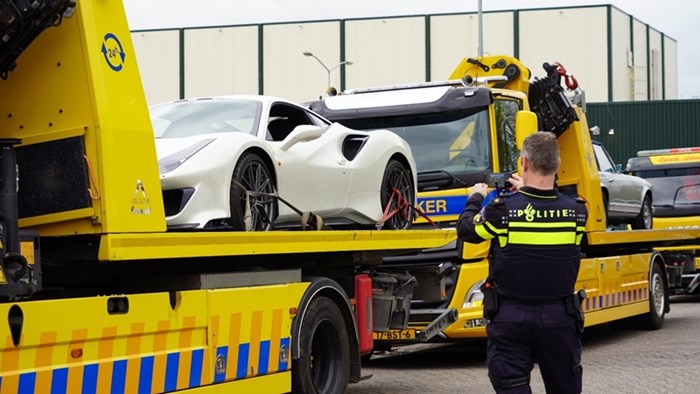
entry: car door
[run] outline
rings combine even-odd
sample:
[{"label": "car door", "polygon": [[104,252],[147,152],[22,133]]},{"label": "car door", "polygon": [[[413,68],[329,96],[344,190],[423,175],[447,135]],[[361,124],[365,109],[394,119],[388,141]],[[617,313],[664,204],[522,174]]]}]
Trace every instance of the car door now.
[{"label": "car door", "polygon": [[608,211],[611,216],[627,216],[636,212],[634,209],[634,202],[639,199],[639,194],[638,187],[632,183],[627,175],[618,173],[614,163],[609,155],[602,146],[598,144],[594,144],[593,146],[598,166],[601,182],[601,186],[608,191]]},{"label": "car door", "polygon": [[[330,126],[326,121],[303,109],[286,103],[273,103],[270,109],[270,127],[274,123],[287,123],[280,136],[279,130],[269,130],[276,136],[273,141],[268,142],[275,152],[278,177],[278,189],[280,196],[302,211],[312,211],[322,216],[329,216],[341,210],[345,205],[347,198],[347,191],[350,184],[350,171],[345,168],[346,161],[340,155],[340,141],[336,140],[337,134],[325,132],[318,138],[296,143],[286,150],[281,150],[282,146],[297,125],[314,125],[326,129]],[[286,207],[280,206],[280,220],[286,214],[294,214]]]}]

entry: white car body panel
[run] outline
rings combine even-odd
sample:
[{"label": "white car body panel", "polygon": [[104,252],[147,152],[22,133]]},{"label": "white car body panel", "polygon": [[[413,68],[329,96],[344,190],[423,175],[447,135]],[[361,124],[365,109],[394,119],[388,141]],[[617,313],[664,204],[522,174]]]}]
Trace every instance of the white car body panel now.
[{"label": "white car body panel", "polygon": [[[339,124],[334,124],[317,140],[299,143],[285,152],[278,149],[282,142],[270,142],[277,156],[278,186],[279,194],[303,211],[312,211],[325,218],[342,217],[349,218],[357,222],[376,222],[383,213],[377,199],[384,174],[383,170],[393,154],[400,153],[407,156],[410,151],[407,144],[401,140],[404,146],[396,147],[391,146],[398,142],[395,134],[384,130],[374,131],[369,135],[378,142],[363,149],[354,161],[342,160],[333,162],[334,158],[342,156],[340,144],[346,134],[366,135],[370,133],[354,131]],[[286,206],[280,206],[279,223],[298,219],[298,215]],[[320,193],[318,186],[313,185],[324,185]],[[305,171],[309,168],[314,168],[313,172]],[[412,164],[412,174],[416,173]],[[328,163],[336,164],[331,167]]]},{"label": "white car body panel", "polygon": [[208,134],[182,139],[164,139],[157,142],[157,153],[159,158],[176,151],[176,147],[183,147],[202,139],[217,138],[191,158],[187,160],[186,165],[182,165],[173,171],[161,176],[161,183],[163,190],[191,187],[195,189],[194,194],[183,210],[174,216],[166,217],[167,225],[190,223],[198,223],[205,224],[212,218],[230,217],[229,205],[231,178],[235,164],[231,157],[239,157],[241,153],[253,147],[265,150],[270,156],[273,152],[253,136],[237,133],[234,138],[234,134],[224,134],[216,135]]},{"label": "white car body panel", "polygon": [[[231,178],[236,164],[243,153],[255,148],[258,155],[265,155],[275,166],[269,169],[277,180],[276,189],[279,195],[298,209],[305,212],[311,211],[326,219],[341,218],[360,224],[373,225],[382,217],[382,211],[379,194],[385,170],[390,158],[396,154],[402,155],[409,164],[416,196],[416,168],[409,146],[404,140],[390,131],[380,130],[368,132],[352,130],[339,124],[330,124],[320,137],[294,144],[284,152],[281,148],[285,141],[272,141],[266,140],[270,109],[276,103],[303,108],[285,100],[264,96],[228,96],[206,100],[248,99],[261,101],[262,107],[258,129],[252,135],[241,132],[227,132],[203,134],[182,138],[156,138],[157,155],[160,160],[202,140],[215,139],[172,171],[161,175],[162,190],[194,188],[194,193],[183,209],[176,214],[166,217],[167,226],[194,225],[200,229],[212,220],[230,217],[230,192]],[[368,140],[353,161],[343,158],[342,145],[345,137],[350,135],[367,136]],[[278,205],[279,212],[276,223],[294,223],[299,221],[300,215],[280,201]],[[195,100],[175,102],[181,103]]]}]

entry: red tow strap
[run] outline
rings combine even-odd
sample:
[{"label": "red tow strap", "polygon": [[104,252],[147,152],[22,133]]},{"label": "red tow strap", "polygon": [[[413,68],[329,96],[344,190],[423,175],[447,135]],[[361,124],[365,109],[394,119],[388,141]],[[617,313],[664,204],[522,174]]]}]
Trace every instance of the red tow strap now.
[{"label": "red tow strap", "polygon": [[[433,226],[438,227],[428,216],[419,209],[412,205],[406,200],[398,189],[394,187],[389,200],[385,208],[381,219],[377,222],[376,227],[378,231],[383,227],[385,222],[391,218],[396,214],[400,212],[404,219],[408,221],[408,208],[413,207],[415,212],[416,212]],[[397,199],[396,209],[391,210],[393,200],[396,195]]]}]

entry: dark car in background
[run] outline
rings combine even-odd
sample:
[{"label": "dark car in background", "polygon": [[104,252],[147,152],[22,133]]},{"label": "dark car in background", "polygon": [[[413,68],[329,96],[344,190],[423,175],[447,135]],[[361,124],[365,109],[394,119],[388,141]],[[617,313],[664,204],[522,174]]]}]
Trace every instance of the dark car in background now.
[{"label": "dark car in background", "polygon": [[664,229],[671,228],[700,228],[700,147],[648,150],[638,152],[637,157],[633,157],[628,160],[626,172],[645,179],[651,183],[654,191],[654,228]]}]

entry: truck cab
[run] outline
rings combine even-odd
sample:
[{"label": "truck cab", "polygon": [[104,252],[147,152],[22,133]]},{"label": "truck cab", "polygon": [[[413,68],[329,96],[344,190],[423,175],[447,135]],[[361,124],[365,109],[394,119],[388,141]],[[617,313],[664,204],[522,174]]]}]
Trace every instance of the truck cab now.
[{"label": "truck cab", "polygon": [[625,171],[626,173],[646,179],[653,187],[655,194],[654,206],[655,210],[654,228],[697,228],[700,224],[700,146],[687,148],[648,150],[638,152],[637,157],[629,158]]},{"label": "truck cab", "polygon": [[[589,213],[582,247],[583,257],[576,288],[586,290],[589,296],[584,305],[588,326],[634,316],[646,327],[659,328],[668,309],[668,285],[681,286],[680,271],[673,273],[673,280],[666,279],[665,257],[670,263],[688,259],[684,251],[675,256],[665,251],[655,252],[655,247],[668,244],[677,234],[635,230],[609,231],[606,207],[598,166],[585,114],[585,97],[576,80],[559,63],[543,64],[545,76],[531,79],[531,71],[512,56],[497,55],[463,59],[447,81],[348,90],[341,95],[307,103],[313,110],[329,119],[360,129],[390,129],[407,140],[416,159],[418,171],[418,208],[426,215],[417,218],[415,226],[453,227],[463,209],[471,187],[477,182],[488,182],[497,194],[508,189],[503,180],[519,169],[518,159],[522,142],[530,133],[549,130],[557,136],[562,160],[557,176],[557,186],[560,192],[584,199]],[[453,340],[485,336],[480,287],[488,272],[489,242],[472,245],[458,241],[438,249],[424,250],[417,254],[386,257],[381,269],[397,273],[410,272],[416,277],[408,327],[419,332],[431,329],[446,308],[458,310],[458,318],[451,324],[444,327],[434,340]],[[400,331],[374,339],[414,338]],[[691,241],[698,234],[688,233],[681,238]]]}]

